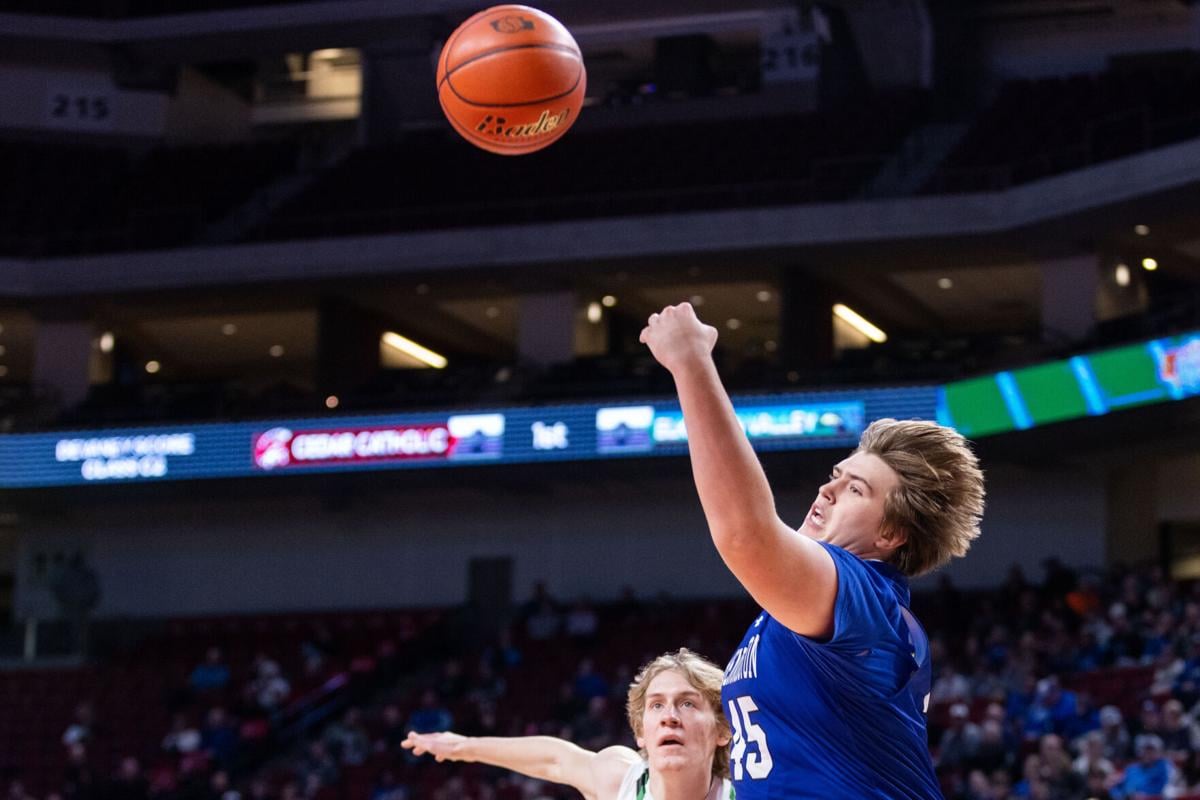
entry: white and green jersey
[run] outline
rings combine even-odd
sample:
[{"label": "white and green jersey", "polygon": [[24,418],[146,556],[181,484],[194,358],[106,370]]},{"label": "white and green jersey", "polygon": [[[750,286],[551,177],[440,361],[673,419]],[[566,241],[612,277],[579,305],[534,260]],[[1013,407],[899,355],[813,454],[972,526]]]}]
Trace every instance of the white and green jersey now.
[{"label": "white and green jersey", "polygon": [[[649,781],[650,776],[647,762],[641,761],[630,766],[623,779],[615,800],[654,800],[650,790]],[[735,790],[729,779],[722,779],[715,791],[710,792],[705,800],[735,800]]]}]

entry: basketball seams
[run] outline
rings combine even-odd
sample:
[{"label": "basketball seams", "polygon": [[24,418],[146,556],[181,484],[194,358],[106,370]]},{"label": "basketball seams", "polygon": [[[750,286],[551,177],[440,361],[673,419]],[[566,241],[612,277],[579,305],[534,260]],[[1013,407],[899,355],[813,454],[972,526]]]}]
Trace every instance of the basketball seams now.
[{"label": "basketball seams", "polygon": [[[439,68],[444,59],[447,75],[438,75],[438,84],[452,73],[449,56],[453,46],[474,24],[482,22],[490,16],[500,16],[510,13],[512,9],[519,9],[558,29],[562,33],[574,44],[574,40],[569,31],[559,21],[535,8],[519,4],[506,4],[485,9],[471,16],[462,23],[446,43],[439,57]],[[538,42],[533,44],[558,47],[569,47],[569,45],[551,42]],[[582,54],[577,45],[573,51],[582,60]],[[527,46],[528,45],[507,45],[502,48]],[[461,65],[454,66],[455,71]]]},{"label": "basketball seams", "polygon": [[452,81],[447,78],[444,85],[449,88],[456,98],[466,105],[478,108],[516,108],[533,105],[537,105],[555,101],[568,96],[577,91],[584,76],[582,62],[581,62],[574,82],[570,88],[558,94],[543,98],[537,98],[516,103],[483,103],[470,100],[463,96],[455,87]]},{"label": "basketball seams", "polygon": [[[439,66],[438,70],[440,73],[442,64],[446,66],[447,75],[449,71],[449,57],[452,47],[463,34],[470,28],[472,23],[478,18],[482,18],[495,9],[486,9],[486,10],[478,12],[463,22],[454,32],[443,47],[442,53],[439,56]],[[444,77],[439,74],[438,79],[439,86]]]},{"label": "basketball seams", "polygon": [[440,89],[441,84],[446,82],[456,72],[462,68],[485,58],[501,53],[516,50],[541,49],[555,50],[573,55],[582,65],[582,54],[578,49],[563,44],[544,42],[536,42],[519,45],[507,45],[489,50],[475,55],[450,69],[447,60],[445,72],[439,78],[438,84]]}]

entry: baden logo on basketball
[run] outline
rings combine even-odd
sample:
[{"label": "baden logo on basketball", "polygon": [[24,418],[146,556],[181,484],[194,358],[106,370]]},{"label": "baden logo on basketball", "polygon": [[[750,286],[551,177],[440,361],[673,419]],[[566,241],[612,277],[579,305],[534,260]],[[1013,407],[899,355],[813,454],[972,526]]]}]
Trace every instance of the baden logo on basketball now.
[{"label": "baden logo on basketball", "polygon": [[551,133],[567,122],[570,114],[570,108],[566,108],[560,112],[553,114],[548,110],[543,110],[538,118],[534,122],[524,125],[508,126],[506,118],[488,114],[476,125],[476,131],[483,134],[510,140],[527,139],[538,136]]},{"label": "baden logo on basketball", "polygon": [[532,21],[522,16],[514,16],[510,15],[491,22],[491,26],[497,33],[518,33],[522,31],[534,30],[535,26]]}]

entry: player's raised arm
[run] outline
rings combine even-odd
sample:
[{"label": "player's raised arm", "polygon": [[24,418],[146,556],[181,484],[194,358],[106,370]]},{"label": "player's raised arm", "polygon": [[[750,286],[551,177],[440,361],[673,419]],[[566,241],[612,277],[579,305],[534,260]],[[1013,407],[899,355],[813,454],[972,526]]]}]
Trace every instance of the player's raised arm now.
[{"label": "player's raised arm", "polygon": [[694,479],[714,543],[727,566],[761,606],[786,627],[803,635],[822,636],[831,632],[838,576],[831,556],[815,541],[797,533],[779,518],[768,480],[735,414],[711,356],[718,332],[698,319],[691,305],[683,303],[651,316],[640,337],[655,357],[673,376],[684,415]]},{"label": "player's raised arm", "polygon": [[543,780],[572,786],[588,800],[607,800],[615,797],[624,773],[639,758],[632,750],[622,747],[611,747],[596,753],[559,738],[543,736],[523,737],[468,737],[450,732],[422,734],[410,732],[401,746],[417,755],[430,754],[438,761],[478,762],[507,769]]}]

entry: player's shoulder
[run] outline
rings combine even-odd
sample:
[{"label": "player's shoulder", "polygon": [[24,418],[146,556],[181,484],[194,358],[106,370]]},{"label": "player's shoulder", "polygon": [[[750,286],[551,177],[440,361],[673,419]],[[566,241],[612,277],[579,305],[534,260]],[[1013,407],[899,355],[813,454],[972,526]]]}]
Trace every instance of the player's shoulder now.
[{"label": "player's shoulder", "polygon": [[635,766],[640,767],[645,764],[637,752],[626,746],[610,746],[597,752],[592,765],[593,775],[598,797],[602,800],[618,799],[622,784],[628,774]]},{"label": "player's shoulder", "polygon": [[643,762],[638,753],[629,747],[617,745],[604,748],[596,753],[597,763],[620,765],[626,770],[633,764]]}]

